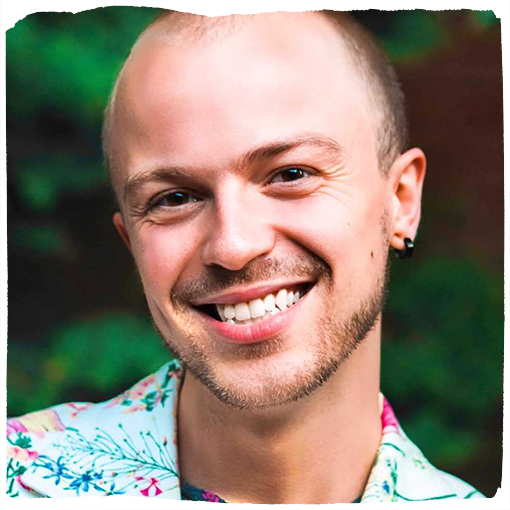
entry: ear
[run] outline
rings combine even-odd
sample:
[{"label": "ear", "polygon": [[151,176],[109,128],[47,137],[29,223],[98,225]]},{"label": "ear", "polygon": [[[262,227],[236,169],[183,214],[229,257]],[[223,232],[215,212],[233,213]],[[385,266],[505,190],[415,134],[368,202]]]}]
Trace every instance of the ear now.
[{"label": "ear", "polygon": [[113,216],[113,222],[116,228],[127,247],[130,252],[132,252],[131,247],[130,239],[121,213],[117,211]]},{"label": "ear", "polygon": [[401,250],[405,249],[404,238],[415,239],[420,219],[422,191],[426,168],[426,159],[424,154],[421,149],[413,148],[398,157],[392,166],[390,176],[393,188],[393,234],[391,240],[391,246],[396,249]]}]

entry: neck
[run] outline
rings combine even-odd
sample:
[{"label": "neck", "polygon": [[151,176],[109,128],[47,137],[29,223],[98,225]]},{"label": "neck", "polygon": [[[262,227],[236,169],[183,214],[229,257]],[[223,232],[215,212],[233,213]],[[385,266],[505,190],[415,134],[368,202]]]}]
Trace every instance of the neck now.
[{"label": "neck", "polygon": [[230,502],[270,503],[275,504],[293,503],[304,504],[351,502],[362,494],[379,446],[381,427],[378,399],[379,391],[379,370],[380,328],[379,323],[357,349],[324,386],[311,395],[299,401],[269,410],[253,411],[240,410],[219,402],[206,388],[188,373],[183,384],[179,409],[179,467],[182,478],[188,483],[213,492]]}]

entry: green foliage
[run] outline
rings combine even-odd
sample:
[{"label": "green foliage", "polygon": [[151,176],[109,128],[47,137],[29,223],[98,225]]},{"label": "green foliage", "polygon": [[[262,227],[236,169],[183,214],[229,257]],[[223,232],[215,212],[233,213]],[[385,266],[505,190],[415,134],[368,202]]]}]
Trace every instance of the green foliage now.
[{"label": "green foliage", "polygon": [[18,162],[19,171],[15,174],[20,196],[26,205],[35,212],[45,212],[55,209],[63,196],[69,195],[90,193],[107,184],[107,176],[103,170],[101,162],[70,155],[60,154],[43,155],[35,159]]},{"label": "green foliage", "polygon": [[10,233],[10,241],[11,247],[13,247],[21,252],[27,252],[39,255],[60,255],[63,251],[63,236],[61,231],[53,225],[48,224],[42,225],[25,225],[21,224],[13,227]]},{"label": "green foliage", "polygon": [[40,173],[40,172],[30,170],[18,173],[20,193],[22,197],[29,206],[36,210],[52,209],[56,206],[57,200],[56,187],[50,176],[47,172]]},{"label": "green foliage", "polygon": [[107,7],[75,14],[51,12],[31,14],[19,22],[6,33],[6,60],[7,116],[9,125],[8,142],[9,170],[14,189],[21,201],[35,213],[51,213],[67,195],[89,195],[107,186],[107,179],[102,167],[100,147],[100,132],[103,112],[116,76],[140,32],[158,15],[159,9],[128,7]]},{"label": "green foliage", "polygon": [[383,349],[382,386],[388,397],[397,400],[410,413],[404,424],[411,437],[418,437],[425,452],[440,462],[461,461],[462,455],[458,452],[468,452],[473,444],[473,428],[481,428],[494,408],[501,403],[503,383],[503,280],[487,272],[472,261],[466,260],[437,259],[419,262],[404,278],[395,275],[387,308],[388,333]]},{"label": "green foliage", "polygon": [[433,13],[425,10],[414,10],[409,12],[403,11],[396,12],[392,19],[387,35],[382,38],[382,43],[385,49],[393,60],[402,60],[422,57],[439,48],[445,41],[445,37]]},{"label": "green foliage", "polygon": [[[108,7],[86,11],[76,15],[53,12],[31,14],[6,32],[6,65],[10,87],[10,107],[20,115],[31,115],[38,106],[50,104],[66,112],[68,116],[78,118],[87,125],[94,125],[100,117],[114,80],[127,53],[139,34],[157,15],[159,9],[130,7]],[[26,86],[30,86],[30,94],[26,94]]]},{"label": "green foliage", "polygon": [[[106,399],[114,396],[116,390],[121,391],[145,376],[155,371],[173,356],[164,347],[148,319],[120,313],[111,313],[103,316],[74,322],[57,327],[50,333],[48,345],[44,352],[37,352],[36,346],[21,348],[14,341],[8,351],[8,407],[10,415],[17,415],[54,404],[69,400],[69,395],[76,391],[92,393],[96,398]],[[38,363],[41,358],[44,362]]]},{"label": "green foliage", "polygon": [[499,23],[499,19],[496,16],[493,11],[486,10],[488,11],[473,11],[473,16],[475,23],[479,24],[483,28],[489,28],[495,24]]},{"label": "green foliage", "polygon": [[[17,415],[73,399],[106,400],[161,366],[169,357],[148,320],[133,312],[111,313],[95,303],[75,301],[91,312],[86,318],[79,310],[63,325],[55,326],[50,318],[44,319],[37,303],[30,308],[24,298],[34,292],[23,275],[45,275],[44,282],[57,281],[58,285],[47,287],[48,302],[58,309],[66,280],[66,292],[80,294],[71,275],[91,265],[101,277],[106,273],[96,266],[111,259],[115,243],[103,241],[106,235],[98,225],[111,212],[98,197],[108,185],[101,163],[100,136],[102,113],[115,78],[139,32],[158,15],[159,9],[128,7],[106,7],[74,14],[54,12],[31,14],[6,33],[7,147],[8,156],[9,256],[14,262],[9,269],[9,295],[22,297],[10,301],[9,317],[29,318],[42,327],[27,340],[25,333],[9,326],[8,367],[8,415]],[[395,267],[386,316],[382,368],[382,389],[394,404],[407,432],[438,465],[458,464],[475,454],[487,419],[501,405],[503,350],[503,283],[501,275],[493,275],[471,261],[446,259],[431,261],[413,259],[412,263]],[[415,10],[387,13],[359,11],[357,17],[374,31],[395,61],[410,63],[428,57],[456,40],[447,14]],[[500,23],[492,11],[464,11],[463,26],[472,34]],[[453,228],[465,228],[464,216],[456,217],[450,203],[435,203],[437,217],[430,223],[433,230],[436,221],[449,221]],[[73,247],[73,264],[62,266],[62,253]],[[77,203],[103,207],[103,211],[78,210]],[[119,289],[136,288],[126,277]],[[120,260],[118,274],[126,275],[130,272]],[[82,239],[84,225],[91,225],[86,239]],[[88,242],[94,245],[90,250],[80,249]],[[27,261],[38,265],[27,271]]]}]

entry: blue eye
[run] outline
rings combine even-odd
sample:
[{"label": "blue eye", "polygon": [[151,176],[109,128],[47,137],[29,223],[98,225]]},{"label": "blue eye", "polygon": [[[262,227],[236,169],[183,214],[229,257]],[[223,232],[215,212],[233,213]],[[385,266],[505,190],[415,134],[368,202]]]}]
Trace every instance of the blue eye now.
[{"label": "blue eye", "polygon": [[271,181],[271,183],[279,182],[284,183],[291,182],[302,179],[310,175],[310,173],[305,170],[298,168],[291,167],[280,171],[275,176]]}]

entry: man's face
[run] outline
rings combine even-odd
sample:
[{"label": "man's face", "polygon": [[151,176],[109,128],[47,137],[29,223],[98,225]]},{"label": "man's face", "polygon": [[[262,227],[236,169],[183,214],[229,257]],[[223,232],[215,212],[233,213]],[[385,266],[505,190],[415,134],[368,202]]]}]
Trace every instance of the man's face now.
[{"label": "man's face", "polygon": [[[390,196],[387,181],[379,175],[375,141],[376,115],[346,52],[332,28],[320,16],[295,16],[287,19],[279,16],[258,19],[240,30],[209,43],[161,45],[156,34],[147,36],[137,49],[121,85],[117,139],[123,167],[116,184],[124,214],[115,221],[128,240],[139,270],[150,309],[161,334],[186,365],[189,373],[209,387],[221,400],[243,408],[261,408],[291,401],[310,393],[330,376],[374,325],[382,303],[389,234],[387,209]],[[252,323],[240,321],[252,301],[252,315],[258,315],[261,302],[268,310]],[[299,293],[300,299],[286,310],[283,300],[291,304],[290,291]],[[233,324],[222,320],[221,315],[237,314]],[[272,309],[272,296],[282,304]]]}]

